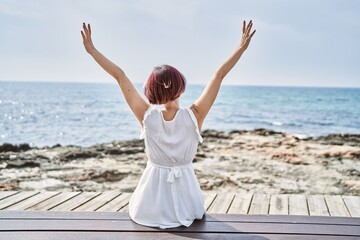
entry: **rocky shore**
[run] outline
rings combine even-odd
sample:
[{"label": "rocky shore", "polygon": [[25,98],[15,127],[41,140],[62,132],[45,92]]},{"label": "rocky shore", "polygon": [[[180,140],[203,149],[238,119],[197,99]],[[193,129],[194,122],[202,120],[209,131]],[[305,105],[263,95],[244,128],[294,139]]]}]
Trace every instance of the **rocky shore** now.
[{"label": "rocky shore", "polygon": [[[202,189],[206,191],[230,191],[243,192],[248,191],[262,193],[340,194],[347,195],[360,195],[360,135],[350,134],[335,134],[314,138],[300,139],[290,134],[264,129],[257,129],[249,131],[243,130],[227,132],[208,130],[201,132],[205,142],[200,144],[193,165]],[[126,192],[132,192],[135,188],[140,177],[146,165],[146,157],[144,153],[144,144],[142,140],[131,140],[129,141],[114,141],[110,143],[97,144],[90,147],[82,147],[70,145],[66,146],[57,145],[50,147],[32,148],[27,144],[16,145],[6,144],[0,145],[0,191],[9,190],[72,191],[102,191],[115,189]]]}]

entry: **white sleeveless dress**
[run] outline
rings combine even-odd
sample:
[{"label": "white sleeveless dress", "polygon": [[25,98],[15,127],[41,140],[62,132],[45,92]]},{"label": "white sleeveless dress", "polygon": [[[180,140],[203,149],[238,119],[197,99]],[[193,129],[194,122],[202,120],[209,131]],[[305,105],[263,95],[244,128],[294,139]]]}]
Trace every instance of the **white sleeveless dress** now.
[{"label": "white sleeveless dress", "polygon": [[195,219],[201,219],[205,213],[204,201],[201,190],[192,165],[193,160],[197,151],[198,143],[203,141],[198,128],[197,121],[194,114],[190,108],[182,109],[178,110],[173,120],[169,121],[165,120],[162,113],[163,105],[152,105],[152,103],[145,113],[143,121],[143,127],[140,135],[140,139],[145,139],[145,151],[148,161],[145,169],[130,199],[129,206],[129,214],[131,219],[138,224],[166,229],[183,225],[189,227]]}]

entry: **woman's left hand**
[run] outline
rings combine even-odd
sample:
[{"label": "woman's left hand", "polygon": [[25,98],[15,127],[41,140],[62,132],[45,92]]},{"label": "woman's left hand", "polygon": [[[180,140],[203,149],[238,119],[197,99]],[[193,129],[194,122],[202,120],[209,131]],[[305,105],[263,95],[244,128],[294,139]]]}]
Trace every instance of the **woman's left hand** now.
[{"label": "woman's left hand", "polygon": [[86,27],[86,25],[87,24],[83,23],[83,31],[81,31],[81,34],[83,39],[83,43],[86,50],[89,54],[92,54],[93,51],[96,50],[92,42],[91,35],[91,28],[89,23]]},{"label": "woman's left hand", "polygon": [[246,50],[248,47],[250,43],[251,39],[255,33],[256,31],[255,29],[250,35],[250,33],[253,23],[251,19],[249,23],[246,27],[246,23],[247,22],[243,21],[243,32],[241,41],[240,46],[243,50]]}]

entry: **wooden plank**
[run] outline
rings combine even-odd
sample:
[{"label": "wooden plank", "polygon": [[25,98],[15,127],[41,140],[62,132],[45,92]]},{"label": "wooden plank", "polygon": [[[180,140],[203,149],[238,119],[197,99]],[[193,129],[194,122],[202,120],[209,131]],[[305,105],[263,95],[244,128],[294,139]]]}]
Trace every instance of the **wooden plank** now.
[{"label": "wooden plank", "polygon": [[288,195],[286,194],[275,194],[270,196],[270,205],[269,214],[286,215],[290,214],[289,213],[289,206]]},{"label": "wooden plank", "polygon": [[325,199],[329,212],[331,216],[339,216],[350,217],[350,213],[349,213],[343,200],[340,195],[324,195]]},{"label": "wooden plank", "polygon": [[[284,223],[299,223],[316,224],[347,225],[360,226],[360,218],[352,217],[354,218],[345,217],[317,216],[313,216],[269,215],[252,215],[230,214],[206,214],[202,220],[197,220],[195,221],[212,222],[249,222],[260,223],[264,222],[269,223],[275,223],[279,224]],[[63,211],[15,211],[17,210],[10,211],[2,210],[0,216],[0,220],[23,219],[36,219],[49,220],[64,219],[79,220],[83,219],[88,220],[94,219],[95,220],[129,220],[129,216],[128,213],[111,212],[85,212]]]},{"label": "wooden plank", "polygon": [[15,194],[19,192],[17,191],[0,191],[0,200],[1,200],[10,196],[14,195]]},{"label": "wooden plank", "polygon": [[101,194],[82,205],[72,210],[75,211],[94,211],[102,206],[106,204],[122,193],[118,191],[104,191],[106,192],[102,192]]},{"label": "wooden plank", "polygon": [[280,224],[276,223],[269,223],[264,221],[260,224],[257,222],[247,222],[241,221],[224,223],[219,221],[215,222],[199,221],[195,221],[191,226],[166,229],[165,230],[157,228],[149,227],[137,224],[129,219],[127,220],[103,220],[87,219],[83,220],[61,219],[52,220],[30,219],[26,220],[22,219],[13,219],[15,220],[0,221],[0,231],[80,231],[106,231],[127,232],[131,231],[144,232],[158,232],[162,231],[171,232],[195,232],[216,233],[220,232],[225,233],[250,233],[255,234],[262,233],[285,234],[309,234],[347,236],[356,236],[360,237],[360,227],[351,225],[314,224],[302,223],[284,223]]},{"label": "wooden plank", "polygon": [[120,212],[129,212],[129,203],[123,207],[119,210],[117,211]]},{"label": "wooden plank", "polygon": [[309,210],[309,214],[315,216],[313,215],[324,216],[329,216],[329,212],[323,195],[308,195],[307,198]]},{"label": "wooden plank", "polygon": [[234,193],[218,193],[215,199],[211,205],[210,206],[207,212],[210,213],[227,213],[228,210],[231,204],[233,199],[234,199],[235,195]]},{"label": "wooden plank", "polygon": [[[134,232],[92,232],[62,231],[57,231],[56,233],[49,231],[43,231],[39,232],[26,232],[26,240],[46,240],[50,239],[55,240],[61,240],[65,239],[70,240],[76,240],[80,239],[93,240],[105,239],[110,240],[132,240],[155,239],[168,240],[191,239],[198,239],[217,240],[221,239],[234,240],[247,240],[251,239],[256,240],[333,240],[339,240],[339,236],[304,235],[278,234],[259,234],[225,233],[201,233],[193,232],[195,233],[187,232],[172,233],[162,232],[144,232],[140,233]],[[24,232],[6,232],[4,233],[0,233],[0,239],[24,239]],[[341,236],[341,240],[351,240],[358,239],[357,237],[349,236]]]},{"label": "wooden plank", "polygon": [[250,214],[268,214],[270,201],[270,195],[266,194],[254,194],[252,202],[250,206],[249,213]]},{"label": "wooden plank", "polygon": [[48,210],[52,211],[71,211],[76,208],[89,201],[102,193],[98,192],[82,192],[82,193],[67,201],[60,204]]},{"label": "wooden plank", "polygon": [[0,209],[4,209],[8,207],[26,199],[39,193],[36,191],[23,191],[11,196],[4,199],[0,202]]},{"label": "wooden plank", "polygon": [[349,212],[352,217],[360,217],[360,197],[358,196],[342,196],[343,199]]},{"label": "wooden plank", "polygon": [[60,193],[58,192],[46,191],[48,192],[41,192],[16,204],[10,206],[4,209],[9,210],[24,210],[38,203],[46,200]]},{"label": "wooden plank", "polygon": [[247,214],[249,210],[250,206],[253,196],[253,194],[249,193],[237,193],[234,198],[228,211],[229,214]]},{"label": "wooden plank", "polygon": [[207,211],[215,199],[217,195],[217,193],[215,192],[203,192],[203,195],[205,208]]},{"label": "wooden plank", "polygon": [[48,210],[62,203],[67,201],[80,194],[82,192],[61,192],[61,193],[53,197],[42,202],[40,202],[28,208],[27,210]]},{"label": "wooden plank", "polygon": [[309,215],[307,200],[305,195],[301,195],[295,194],[297,195],[291,194],[289,196],[289,214],[292,215]]},{"label": "wooden plank", "polygon": [[101,207],[95,210],[98,211],[108,211],[115,212],[120,210],[129,203],[129,201],[132,195],[132,193],[123,192],[120,196],[119,196],[115,198],[111,201]]}]

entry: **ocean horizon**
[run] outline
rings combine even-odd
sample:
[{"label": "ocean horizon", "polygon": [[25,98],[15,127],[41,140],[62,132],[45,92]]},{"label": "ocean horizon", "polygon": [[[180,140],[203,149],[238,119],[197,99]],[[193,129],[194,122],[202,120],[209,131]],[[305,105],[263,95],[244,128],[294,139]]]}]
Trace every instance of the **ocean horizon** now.
[{"label": "ocean horizon", "polygon": [[[77,145],[85,147],[100,143],[110,142],[116,140],[127,140],[138,139],[140,134],[140,125],[128,106],[117,83],[100,83],[58,82],[12,81],[0,81],[0,144],[7,143],[15,144],[26,143],[36,147],[51,146],[56,144],[67,145]],[[278,86],[222,85],[216,100],[212,108],[205,119],[202,130],[213,129],[222,131],[241,130],[250,130],[258,128],[263,128],[290,133],[302,138],[319,136],[338,133],[345,134],[360,134],[360,88],[336,87]],[[185,92],[180,99],[180,107],[185,108],[190,106],[200,95],[206,84],[188,84]],[[143,97],[143,84],[135,83],[136,87]]]}]

